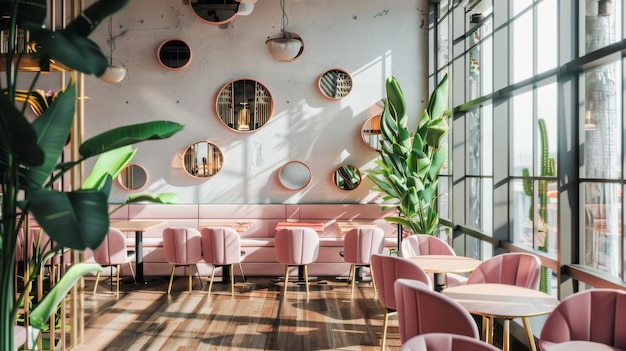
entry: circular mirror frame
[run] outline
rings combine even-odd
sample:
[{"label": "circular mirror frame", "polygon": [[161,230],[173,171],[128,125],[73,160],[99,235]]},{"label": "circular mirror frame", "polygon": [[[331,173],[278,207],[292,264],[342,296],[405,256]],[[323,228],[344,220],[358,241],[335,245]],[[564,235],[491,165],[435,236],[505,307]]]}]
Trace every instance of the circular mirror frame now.
[{"label": "circular mirror frame", "polygon": [[[131,191],[136,191],[142,189],[147,185],[149,177],[147,170],[143,166],[136,164],[129,164],[123,168],[117,178],[118,182],[123,189]],[[143,179],[142,183],[138,185],[134,185],[138,170],[142,172]]]},{"label": "circular mirror frame", "polygon": [[[175,39],[167,39],[160,44],[157,50],[157,59],[161,66],[168,70],[177,71],[182,70],[188,67],[192,60],[192,52],[188,43],[183,40],[173,38]],[[171,62],[176,62],[176,64],[172,64]],[[182,53],[182,58],[180,57]]]},{"label": "circular mirror frame", "polygon": [[278,174],[279,181],[282,186],[289,190],[300,190],[305,188],[311,183],[312,179],[312,173],[308,165],[303,162],[299,161],[289,161],[282,166],[279,171]]},{"label": "circular mirror frame", "polygon": [[[188,1],[193,13],[202,21],[209,24],[214,25],[221,25],[226,24],[234,20],[237,16],[238,11],[240,2],[232,0],[224,0],[223,4],[198,4],[198,1]],[[228,6],[232,7],[232,15],[231,15],[224,19],[218,19],[218,10],[225,10]],[[209,7],[213,6],[213,9],[208,8],[205,10],[207,13],[207,17],[203,17],[197,9],[198,5],[205,5]],[[215,16],[215,20],[210,20],[208,17],[208,12],[213,12],[212,16]],[[231,9],[229,9],[223,12],[227,13],[227,14],[231,12]]]},{"label": "circular mirror frame", "polygon": [[[253,79],[237,79],[225,84],[219,91],[216,98],[215,106],[218,119],[224,126],[231,130],[239,132],[252,132],[264,126],[272,118],[274,110],[273,98],[268,88],[261,83]],[[253,90],[247,93],[246,92],[251,84]],[[234,103],[238,100],[242,102]]]},{"label": "circular mirror frame", "polygon": [[381,115],[376,115],[369,118],[363,125],[361,129],[361,136],[364,143],[370,148],[374,150],[379,150],[380,141],[382,137],[380,126]]},{"label": "circular mirror frame", "polygon": [[[333,182],[338,189],[346,191],[352,191],[358,188],[362,181],[362,174],[358,167],[351,164],[342,164],[335,169],[332,176]],[[351,178],[356,179],[353,183]],[[356,174],[352,174],[353,171]],[[341,176],[341,179],[338,177]],[[348,180],[348,182],[345,181]]]},{"label": "circular mirror frame", "polygon": [[333,100],[340,100],[347,96],[352,90],[353,84],[353,80],[351,76],[346,70],[335,68],[324,72],[318,79],[318,88],[322,95],[328,99]]},{"label": "circular mirror frame", "polygon": [[[185,172],[186,173],[194,178],[203,179],[209,178],[217,174],[223,167],[224,159],[224,155],[221,149],[217,145],[212,142],[204,140],[205,141],[199,141],[188,146],[183,153],[182,161],[182,165]],[[206,144],[206,149],[205,154],[200,154],[198,147],[199,144]],[[193,165],[189,167],[186,166],[193,160],[195,160]],[[198,162],[198,157],[201,157],[202,162]],[[212,152],[209,152],[209,147],[212,147]]]}]

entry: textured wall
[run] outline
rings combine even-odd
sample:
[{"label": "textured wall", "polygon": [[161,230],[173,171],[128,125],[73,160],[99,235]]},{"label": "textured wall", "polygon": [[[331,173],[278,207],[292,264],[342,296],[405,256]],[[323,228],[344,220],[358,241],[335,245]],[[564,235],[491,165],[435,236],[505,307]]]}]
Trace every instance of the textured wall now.
[{"label": "textured wall", "polygon": [[[134,162],[146,167],[150,176],[146,192],[178,192],[181,203],[277,203],[316,202],[372,202],[375,194],[370,192],[371,182],[366,178],[354,192],[339,191],[332,183],[332,172],[339,164],[348,163],[365,170],[373,167],[377,153],[367,147],[360,138],[361,125],[381,109],[375,105],[384,95],[384,79],[392,74],[398,78],[408,97],[411,116],[417,116],[428,96],[426,89],[427,6],[424,0],[398,0],[387,2],[372,0],[286,0],[289,29],[301,35],[305,43],[304,55],[293,63],[276,62],[269,54],[264,43],[266,39],[279,33],[281,24],[279,0],[259,0],[250,16],[239,16],[224,29],[201,21],[182,0],[132,0],[127,8],[113,17],[113,34],[115,38],[114,60],[122,63],[129,69],[126,77],[120,84],[109,84],[92,77],[86,77],[86,138],[106,128],[158,119],[172,120],[186,125],[185,130],[169,140],[139,144]],[[215,98],[222,86],[231,80],[241,78],[257,79],[269,89],[274,99],[274,115],[267,125],[251,133],[229,131],[216,117]],[[222,149],[225,157],[224,166],[218,174],[205,180],[192,178],[182,170],[181,156],[188,144],[208,139]],[[162,68],[156,58],[156,51],[161,42],[171,38],[181,39],[190,44],[193,57],[189,67],[181,71],[169,71]],[[345,98],[336,102],[324,98],[317,89],[318,76],[330,68],[342,68],[353,76],[353,91]],[[308,187],[299,191],[288,191],[279,184],[277,173],[280,167],[290,160],[304,161],[312,169],[313,179]],[[109,51],[107,25],[105,21],[92,36],[105,52]],[[122,201],[129,194],[116,185],[112,195],[112,201]]]}]

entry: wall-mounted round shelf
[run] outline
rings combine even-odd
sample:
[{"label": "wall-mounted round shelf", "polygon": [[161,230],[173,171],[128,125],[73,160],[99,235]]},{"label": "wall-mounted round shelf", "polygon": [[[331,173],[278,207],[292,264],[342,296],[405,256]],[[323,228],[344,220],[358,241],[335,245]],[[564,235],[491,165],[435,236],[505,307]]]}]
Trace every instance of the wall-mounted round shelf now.
[{"label": "wall-mounted round shelf", "polygon": [[249,79],[241,79],[228,82],[219,92],[216,99],[216,109],[219,119],[224,125],[233,130],[238,131],[247,132],[255,130],[266,124],[272,116],[273,112],[273,100],[270,92],[264,85],[257,81]]},{"label": "wall-mounted round shelf", "polygon": [[282,166],[279,171],[279,180],[281,184],[286,188],[290,190],[298,190],[302,189],[306,187],[310,184],[312,177],[311,171],[309,167],[304,163],[299,161],[290,161]]},{"label": "wall-mounted round shelf", "polygon": [[189,146],[186,150],[183,157],[183,169],[190,175],[197,178],[206,178],[211,177],[218,173],[222,169],[224,158],[223,153],[219,147],[213,143],[208,141],[200,141]]},{"label": "wall-mounted round shelf", "polygon": [[344,98],[351,92],[353,85],[352,78],[349,73],[341,69],[331,69],[321,75],[318,80],[318,87],[323,96],[332,100],[338,100]]},{"label": "wall-mounted round shelf", "polygon": [[129,164],[121,171],[117,179],[121,187],[125,189],[134,191],[139,190],[145,187],[148,181],[148,174],[145,168],[137,164]]},{"label": "wall-mounted round shelf", "polygon": [[185,41],[178,39],[169,39],[160,44],[157,51],[157,57],[160,64],[166,69],[175,71],[184,69],[184,68],[188,67],[192,59],[192,53],[189,45]]}]

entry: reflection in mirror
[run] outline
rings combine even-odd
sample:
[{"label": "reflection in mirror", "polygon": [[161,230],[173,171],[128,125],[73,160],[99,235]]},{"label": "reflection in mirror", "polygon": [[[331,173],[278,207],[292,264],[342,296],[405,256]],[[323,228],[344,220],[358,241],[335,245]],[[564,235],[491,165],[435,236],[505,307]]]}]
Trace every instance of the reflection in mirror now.
[{"label": "reflection in mirror", "polygon": [[135,164],[130,164],[125,167],[121,172],[118,177],[118,182],[124,189],[129,190],[138,190],[144,187],[147,183],[148,179],[148,175],[146,170],[142,166]]},{"label": "reflection in mirror", "polygon": [[216,25],[225,24],[231,21],[235,18],[239,8],[240,2],[232,0],[190,0],[190,4],[193,10],[200,19],[207,23]]},{"label": "reflection in mirror", "polygon": [[187,43],[178,39],[171,39],[163,42],[159,47],[157,53],[159,62],[166,68],[170,70],[182,70],[188,66],[192,58],[191,49]]},{"label": "reflection in mirror", "polygon": [[333,69],[326,72],[320,76],[318,83],[319,88],[322,94],[327,98],[335,100],[340,99],[348,95],[352,89],[352,78],[346,71],[339,69]]},{"label": "reflection in mirror", "polygon": [[195,177],[203,178],[212,176],[219,172],[223,164],[223,152],[214,144],[207,141],[202,141],[191,145],[185,150],[183,161],[183,166],[187,173]]},{"label": "reflection in mirror", "polygon": [[380,126],[380,115],[376,115],[368,119],[364,124],[361,131],[361,134],[364,141],[368,146],[377,151],[380,147],[380,143],[382,136]]},{"label": "reflection in mirror", "polygon": [[356,189],[359,185],[361,181],[361,173],[357,167],[350,165],[343,165],[338,167],[335,171],[333,175],[333,179],[335,184],[339,189],[346,190],[352,190]]},{"label": "reflection in mirror", "polygon": [[299,190],[305,188],[311,181],[311,172],[308,166],[302,162],[296,161],[291,161],[282,166],[279,172],[279,179],[281,184],[288,189],[293,190]]},{"label": "reflection in mirror", "polygon": [[260,128],[271,118],[273,111],[273,103],[271,95],[267,88],[255,80],[237,80],[229,83],[222,88],[218,95],[216,105],[217,113],[220,119],[224,124],[232,129],[239,131],[248,131]]}]

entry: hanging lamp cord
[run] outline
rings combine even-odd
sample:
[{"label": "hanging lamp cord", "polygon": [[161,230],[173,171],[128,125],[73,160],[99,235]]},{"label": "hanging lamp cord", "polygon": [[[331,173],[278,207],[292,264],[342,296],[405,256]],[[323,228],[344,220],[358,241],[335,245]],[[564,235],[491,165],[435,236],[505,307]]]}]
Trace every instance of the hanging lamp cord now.
[{"label": "hanging lamp cord", "polygon": [[285,0],[280,0],[280,4],[282,13],[281,24],[281,32],[283,39],[285,36],[285,30],[288,25],[289,21],[288,17],[285,10]]},{"label": "hanging lamp cord", "polygon": [[109,41],[110,53],[109,58],[111,67],[112,65],[113,67],[113,60],[112,56],[113,52],[115,49],[115,41],[113,35],[113,31],[112,16],[109,17],[108,27]]}]

